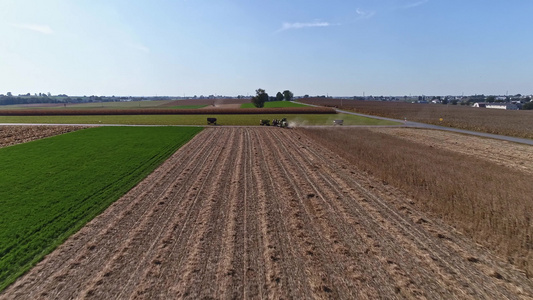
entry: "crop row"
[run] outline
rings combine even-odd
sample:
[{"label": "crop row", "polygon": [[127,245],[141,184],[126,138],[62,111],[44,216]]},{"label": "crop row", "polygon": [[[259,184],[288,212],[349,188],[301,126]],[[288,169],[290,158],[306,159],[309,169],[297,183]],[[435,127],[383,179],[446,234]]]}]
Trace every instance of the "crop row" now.
[{"label": "crop row", "polygon": [[533,274],[533,254],[531,242],[533,203],[531,199],[531,188],[529,174],[516,170],[501,166],[493,162],[451,151],[436,148],[429,145],[415,143],[395,136],[364,129],[335,128],[336,130],[317,128],[315,129],[301,129],[311,138],[329,148],[351,162],[362,170],[410,194],[415,200],[419,207],[438,216],[482,244],[499,252],[531,275]]},{"label": "crop row", "polygon": [[75,115],[197,115],[216,114],[220,115],[224,114],[336,114],[335,110],[331,108],[311,107],[287,107],[283,108],[248,108],[226,109],[221,108],[191,109],[85,109],[81,110],[75,109],[58,109],[36,110],[0,110],[0,116],[52,116]]}]

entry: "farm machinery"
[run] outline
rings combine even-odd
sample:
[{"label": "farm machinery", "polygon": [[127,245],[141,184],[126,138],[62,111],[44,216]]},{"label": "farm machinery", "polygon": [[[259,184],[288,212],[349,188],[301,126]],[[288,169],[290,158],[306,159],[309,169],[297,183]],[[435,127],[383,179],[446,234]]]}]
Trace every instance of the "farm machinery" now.
[{"label": "farm machinery", "polygon": [[[272,122],[272,126],[280,127],[283,128],[287,128],[288,126],[288,122],[286,118],[281,118],[283,119],[273,119]],[[260,119],[260,125],[263,126],[269,126],[271,125],[270,120],[266,119],[262,119],[261,121]]]}]

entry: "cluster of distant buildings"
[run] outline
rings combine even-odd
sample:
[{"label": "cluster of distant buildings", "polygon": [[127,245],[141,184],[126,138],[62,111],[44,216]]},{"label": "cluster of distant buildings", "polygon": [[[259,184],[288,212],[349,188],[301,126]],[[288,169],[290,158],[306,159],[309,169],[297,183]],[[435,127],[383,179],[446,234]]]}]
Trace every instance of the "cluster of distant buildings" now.
[{"label": "cluster of distant buildings", "polygon": [[[522,95],[518,94],[513,96],[493,96],[477,95],[465,97],[461,97],[459,100],[461,105],[467,105],[478,108],[502,109],[505,110],[519,110],[524,108],[531,109],[531,106],[533,106],[533,95]],[[432,99],[430,103],[445,104],[441,99]]]},{"label": "cluster of distant buildings", "polygon": [[504,109],[507,110],[533,109],[533,95],[524,95],[518,94],[513,96],[497,96],[493,95],[487,96],[483,95],[461,96],[391,96],[340,97],[335,97],[337,98],[373,101],[383,101],[404,102],[425,104],[466,105],[479,108]]},{"label": "cluster of distant buildings", "polygon": [[524,103],[495,103],[481,102],[477,102],[472,105],[472,107],[483,108],[501,109],[508,110],[518,110],[523,108],[522,104]]}]

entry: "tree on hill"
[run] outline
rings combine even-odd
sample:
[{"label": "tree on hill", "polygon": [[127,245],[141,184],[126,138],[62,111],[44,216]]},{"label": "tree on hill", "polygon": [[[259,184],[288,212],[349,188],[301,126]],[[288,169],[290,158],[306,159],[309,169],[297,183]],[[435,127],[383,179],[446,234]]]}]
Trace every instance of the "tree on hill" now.
[{"label": "tree on hill", "polygon": [[278,101],[282,101],[284,99],[284,95],[280,92],[277,92],[276,96],[276,100]]},{"label": "tree on hill", "polygon": [[292,101],[293,97],[293,93],[289,90],[285,90],[283,93],[283,94],[285,101]]},{"label": "tree on hill", "polygon": [[260,89],[260,88],[256,90],[256,96],[252,97],[252,103],[253,103],[255,107],[260,108],[264,107],[264,104],[269,98],[268,94],[266,93],[264,89]]}]

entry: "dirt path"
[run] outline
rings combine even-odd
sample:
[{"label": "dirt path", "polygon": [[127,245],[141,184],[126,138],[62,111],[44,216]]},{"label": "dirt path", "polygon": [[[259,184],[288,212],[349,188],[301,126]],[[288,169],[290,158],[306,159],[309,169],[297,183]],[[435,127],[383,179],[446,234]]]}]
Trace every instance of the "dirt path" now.
[{"label": "dirt path", "polygon": [[421,298],[458,299],[519,299],[533,297],[533,283],[520,272],[446,226],[418,212],[400,192],[361,176],[334,154],[305,140],[298,132],[276,128],[213,128],[205,130],[175,154],[144,181],[86,226],[0,295],[0,299],[128,299],[221,298],[368,299]]}]

